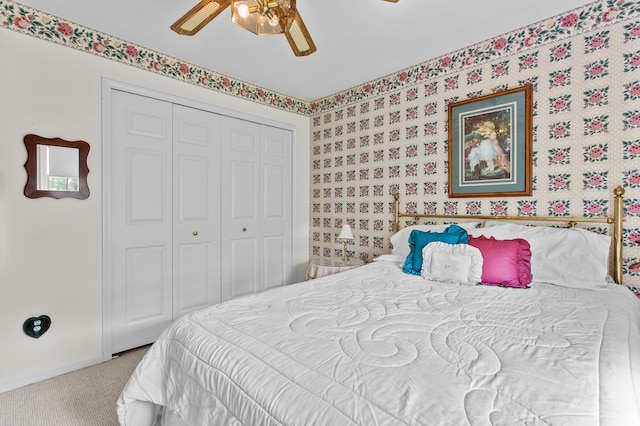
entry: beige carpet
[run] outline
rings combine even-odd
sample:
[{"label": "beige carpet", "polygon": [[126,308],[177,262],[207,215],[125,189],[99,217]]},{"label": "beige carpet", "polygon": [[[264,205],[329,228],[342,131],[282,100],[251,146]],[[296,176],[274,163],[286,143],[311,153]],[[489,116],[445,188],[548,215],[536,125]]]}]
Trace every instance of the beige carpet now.
[{"label": "beige carpet", "polygon": [[113,360],[56,377],[11,391],[0,394],[0,425],[23,426],[111,426],[118,425],[116,413],[116,400],[136,366],[149,347],[145,346],[125,352]]}]

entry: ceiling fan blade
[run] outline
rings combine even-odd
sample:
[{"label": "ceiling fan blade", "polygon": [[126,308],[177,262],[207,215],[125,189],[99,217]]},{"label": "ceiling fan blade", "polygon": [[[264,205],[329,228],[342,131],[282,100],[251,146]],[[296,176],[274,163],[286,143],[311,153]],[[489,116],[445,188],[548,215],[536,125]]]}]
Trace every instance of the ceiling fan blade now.
[{"label": "ceiling fan blade", "polygon": [[383,0],[385,1],[395,3],[396,3],[400,0]]},{"label": "ceiling fan blade", "polygon": [[195,34],[231,4],[231,0],[203,0],[173,24],[170,28],[178,34],[191,36]]},{"label": "ceiling fan blade", "polygon": [[288,31],[284,33],[293,51],[296,56],[306,56],[314,53],[317,49],[299,13],[296,11],[296,15]]}]

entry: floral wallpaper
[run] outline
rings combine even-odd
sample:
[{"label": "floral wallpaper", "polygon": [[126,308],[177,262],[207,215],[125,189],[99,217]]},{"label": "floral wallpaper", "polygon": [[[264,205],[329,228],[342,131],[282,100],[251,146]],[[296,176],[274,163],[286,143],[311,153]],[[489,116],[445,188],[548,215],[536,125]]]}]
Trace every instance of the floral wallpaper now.
[{"label": "floral wallpaper", "polygon": [[[399,193],[403,210],[424,213],[565,216],[597,216],[613,214],[613,189],[620,184],[625,189],[624,260],[624,283],[631,285],[640,285],[640,271],[631,271],[628,266],[640,260],[640,5],[636,2],[602,1],[444,56],[313,103],[311,154],[311,256],[316,257],[341,257],[342,245],[335,240],[344,222],[351,225],[355,239],[348,247],[348,254],[369,262],[376,255],[389,252],[393,221],[392,194]],[[450,199],[447,194],[448,132],[447,116],[449,103],[527,85],[533,85],[533,197],[462,198]],[[599,233],[609,233],[608,225],[587,227]]]},{"label": "floral wallpaper", "polygon": [[[392,220],[392,194],[400,193],[404,209],[426,213],[585,216],[611,215],[612,190],[618,185],[625,187],[625,284],[640,286],[640,272],[629,270],[629,265],[640,260],[640,162],[640,2],[617,0],[599,0],[585,6],[360,85],[310,103],[280,94],[59,18],[9,0],[0,0],[0,27],[11,30],[233,96],[310,117],[312,133],[311,147],[311,255],[322,257],[341,256],[341,245],[334,241],[344,222],[351,224],[357,241],[349,246],[349,254],[365,260],[389,251]],[[447,104],[527,84],[534,86],[533,196],[516,198],[451,199],[447,198]],[[591,228],[599,232],[609,232],[604,226]]]}]

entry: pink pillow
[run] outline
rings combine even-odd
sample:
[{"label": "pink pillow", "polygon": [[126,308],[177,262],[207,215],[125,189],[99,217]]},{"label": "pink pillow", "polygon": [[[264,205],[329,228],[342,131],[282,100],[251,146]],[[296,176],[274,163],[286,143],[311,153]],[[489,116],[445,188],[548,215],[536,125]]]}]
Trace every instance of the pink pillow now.
[{"label": "pink pillow", "polygon": [[498,285],[507,287],[526,288],[532,280],[531,267],[530,263],[531,259],[531,252],[529,243],[526,240],[518,238],[510,240],[497,240],[493,237],[488,238],[484,236],[474,237],[469,235],[469,245],[473,246],[479,249],[483,257],[482,278],[482,284]]}]

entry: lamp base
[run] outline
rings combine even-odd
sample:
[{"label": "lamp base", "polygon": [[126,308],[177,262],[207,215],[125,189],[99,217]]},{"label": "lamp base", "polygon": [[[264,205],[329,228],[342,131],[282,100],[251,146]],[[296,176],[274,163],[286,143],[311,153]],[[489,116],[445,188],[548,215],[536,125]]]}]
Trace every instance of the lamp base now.
[{"label": "lamp base", "polygon": [[343,242],[343,252],[342,261],[346,263],[348,261],[347,252],[347,243],[345,239]]}]

